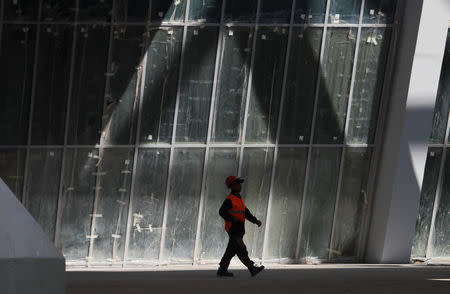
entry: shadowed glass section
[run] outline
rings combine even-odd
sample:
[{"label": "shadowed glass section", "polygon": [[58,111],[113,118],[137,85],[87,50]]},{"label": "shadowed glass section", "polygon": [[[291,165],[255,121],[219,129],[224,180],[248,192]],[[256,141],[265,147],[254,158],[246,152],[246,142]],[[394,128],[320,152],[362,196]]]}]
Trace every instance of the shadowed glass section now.
[{"label": "shadowed glass section", "polygon": [[[44,21],[73,21],[75,17],[76,11],[76,0],[42,0],[42,9],[40,19]],[[32,2],[38,2],[37,0]],[[11,2],[10,0],[6,2]]]},{"label": "shadowed glass section", "polygon": [[326,0],[296,0],[295,13],[294,19],[295,23],[324,23],[326,6]]},{"label": "shadowed glass section", "polygon": [[[147,22],[149,13],[149,6],[150,2],[156,2],[158,1],[140,0],[116,0],[115,14],[114,19],[118,22]],[[173,1],[165,1],[169,3]]]},{"label": "shadowed glass section", "polygon": [[113,12],[113,4],[114,0],[79,0],[79,21],[94,21],[107,22],[111,21],[111,19]]},{"label": "shadowed glass section", "polygon": [[253,0],[226,0],[226,3],[224,19],[225,22],[246,22],[248,23],[255,22],[257,6],[257,1]]},{"label": "shadowed glass section", "polygon": [[18,145],[27,144],[27,137],[30,101],[32,86],[33,69],[35,49],[36,29],[36,25],[17,25],[13,24],[9,25],[4,24],[2,30],[2,41],[0,55],[0,86],[2,94],[0,101],[0,145]]},{"label": "shadowed glass section", "polygon": [[39,52],[36,71],[36,80],[31,139],[31,144],[43,145],[47,144],[51,145],[64,144],[64,132],[66,115],[71,59],[71,51],[73,40],[73,28],[67,25],[46,25],[41,27],[39,46]]},{"label": "shadowed glass section", "polygon": [[24,194],[26,206],[28,210],[35,220],[39,223],[50,240],[54,240],[59,191],[62,157],[62,149],[31,149],[28,159],[28,173],[26,186]]},{"label": "shadowed glass section", "polygon": [[282,84],[284,71],[285,55],[288,33],[287,28],[273,27],[270,28],[266,27],[259,30],[257,36],[255,56],[252,80],[252,86],[247,124],[246,143],[271,143],[275,142],[280,100],[282,88]]},{"label": "shadowed glass section", "polygon": [[211,22],[216,22],[216,23],[220,21],[221,10],[222,4],[222,0],[190,0],[189,19],[190,21]]},{"label": "shadowed glass section", "polygon": [[181,85],[181,89],[176,134],[176,142],[204,143],[206,139],[214,73],[216,51],[218,34],[218,28],[214,27],[189,27],[187,33],[187,45],[190,49],[185,53]]},{"label": "shadowed glass section", "polygon": [[386,28],[363,28],[361,32],[358,57],[354,85],[354,89],[350,114],[348,130],[346,141],[349,143],[361,143],[372,144],[374,141],[378,118],[379,108],[383,86],[390,39],[390,29]]},{"label": "shadowed glass section", "polygon": [[275,1],[271,0],[261,0],[260,14],[259,21],[262,23],[289,23],[291,14],[292,2],[294,0],[279,0]]},{"label": "shadowed glass section", "polygon": [[392,23],[394,19],[395,8],[397,1],[395,0],[366,0],[364,8],[363,21],[365,23]]},{"label": "shadowed glass section", "polygon": [[310,132],[313,114],[314,100],[316,87],[317,73],[319,65],[319,57],[322,34],[322,28],[295,28],[292,32],[290,58],[289,57],[284,106],[279,140],[281,144],[305,144],[309,143],[310,137]]},{"label": "shadowed glass section", "polygon": [[23,183],[24,175],[24,170],[26,150],[24,149],[17,149],[9,148],[5,149],[1,148],[0,151],[0,177],[19,200],[22,198]]},{"label": "shadowed glass section", "polygon": [[306,195],[303,220],[303,224],[300,248],[300,256],[306,258],[306,261],[317,259],[328,259],[333,219],[336,194],[338,182],[341,153],[341,148],[312,148],[312,151]]},{"label": "shadowed glass section", "polygon": [[162,262],[173,263],[193,263],[194,246],[196,235],[197,219],[201,188],[202,175],[203,171],[204,149],[196,148],[176,148],[173,154],[173,164],[170,177],[170,186],[168,202],[167,219],[166,233],[162,255]]},{"label": "shadowed glass section", "polygon": [[365,212],[369,204],[367,186],[372,152],[372,148],[346,148],[344,152],[345,155],[341,187],[336,214],[334,240],[332,240],[331,257],[337,259],[347,257],[352,257],[357,258],[358,250],[358,244],[360,236],[363,213]]},{"label": "shadowed glass section", "polygon": [[225,184],[225,180],[228,176],[237,174],[239,159],[239,148],[210,148],[209,154],[205,186],[204,209],[201,225],[201,233],[199,253],[198,259],[201,261],[216,260],[220,259],[225,251],[228,240],[228,236],[225,230],[224,220],[220,217],[218,211],[223,202],[230,192]]},{"label": "shadowed glass section", "polygon": [[139,149],[138,156],[135,179],[134,194],[132,205],[132,219],[128,252],[127,262],[134,261],[143,261],[152,263],[156,263],[158,259],[160,244],[167,179],[170,149]]},{"label": "shadowed glass section", "polygon": [[332,2],[330,2],[330,7],[328,23],[337,24],[341,23],[342,24],[349,23],[354,24],[359,22],[361,0],[328,0]]},{"label": "shadowed glass section", "polygon": [[39,1],[35,0],[12,0],[6,1],[2,1],[3,5],[3,20],[11,20],[16,21],[18,20],[23,21],[27,20],[28,21],[36,21],[37,19],[39,7]]},{"label": "shadowed glass section", "polygon": [[248,78],[250,66],[251,51],[253,39],[253,29],[232,27],[224,29],[223,40],[223,47],[220,52],[219,63],[220,67],[217,82],[217,95],[213,117],[213,124],[212,128],[211,141],[216,142],[229,142],[236,143],[241,141],[241,134],[243,125],[246,97],[248,86]]},{"label": "shadowed glass section", "polygon": [[151,22],[170,22],[183,21],[184,19],[185,8],[186,4],[186,0],[151,0]]},{"label": "shadowed glass section", "polygon": [[328,30],[325,43],[324,59],[322,67],[320,87],[316,121],[314,142],[322,144],[343,144],[344,128],[346,118],[347,106],[349,95],[357,31],[356,28],[334,28]]},{"label": "shadowed glass section", "polygon": [[427,246],[430,230],[432,216],[438,182],[443,150],[442,148],[429,148],[427,158],[422,186],[421,196],[417,222],[416,223],[415,238],[413,243],[411,257],[426,257]]},{"label": "shadowed glass section", "polygon": [[281,263],[285,258],[287,261],[295,259],[302,201],[308,149],[306,148],[279,148],[278,152],[278,156],[276,164],[274,185],[272,195],[272,204],[270,214],[270,222],[267,227],[268,231],[267,249],[264,258],[271,259],[280,259]]}]

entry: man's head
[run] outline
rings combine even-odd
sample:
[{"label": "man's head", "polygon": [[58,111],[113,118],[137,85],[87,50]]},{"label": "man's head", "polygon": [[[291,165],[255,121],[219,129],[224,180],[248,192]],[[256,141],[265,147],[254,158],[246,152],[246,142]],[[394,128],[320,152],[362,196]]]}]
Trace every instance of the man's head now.
[{"label": "man's head", "polygon": [[231,189],[232,192],[236,193],[240,193],[241,191],[241,183],[245,182],[243,181],[245,180],[235,176],[228,176],[226,180],[226,186]]}]

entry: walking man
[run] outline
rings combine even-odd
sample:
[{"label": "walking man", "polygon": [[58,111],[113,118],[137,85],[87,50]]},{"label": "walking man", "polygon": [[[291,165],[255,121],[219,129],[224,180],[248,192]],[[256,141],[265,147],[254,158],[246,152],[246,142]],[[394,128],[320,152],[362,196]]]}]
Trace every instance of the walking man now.
[{"label": "walking man", "polygon": [[252,276],[254,276],[263,270],[265,266],[255,266],[253,261],[248,256],[248,252],[243,241],[243,237],[245,233],[245,219],[261,227],[261,222],[245,207],[244,202],[240,194],[241,190],[241,184],[244,180],[235,176],[229,176],[226,180],[226,186],[231,189],[230,195],[228,195],[220,208],[219,213],[221,217],[225,220],[225,229],[229,236],[229,241],[225,252],[220,262],[217,274],[219,276],[233,277],[232,273],[228,272],[228,267],[232,258],[236,254],[244,265],[248,268]]}]

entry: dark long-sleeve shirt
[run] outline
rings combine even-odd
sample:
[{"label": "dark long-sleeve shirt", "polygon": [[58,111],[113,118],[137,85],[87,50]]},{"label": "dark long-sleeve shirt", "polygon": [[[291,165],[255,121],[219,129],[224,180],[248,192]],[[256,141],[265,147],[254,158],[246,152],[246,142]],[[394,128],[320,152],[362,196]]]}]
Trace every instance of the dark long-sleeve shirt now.
[{"label": "dark long-sleeve shirt", "polygon": [[[229,211],[232,207],[232,201],[229,199],[225,199],[225,200],[219,210],[219,213],[221,217],[227,221],[233,222],[228,232],[231,235],[242,235],[242,237],[245,233],[245,224],[241,222],[234,222],[232,221],[234,220],[233,216],[229,213]],[[245,208],[245,218],[249,221],[253,223],[256,223],[257,219],[249,210],[246,206]],[[241,198],[241,196],[236,194],[234,195],[240,198]]]}]

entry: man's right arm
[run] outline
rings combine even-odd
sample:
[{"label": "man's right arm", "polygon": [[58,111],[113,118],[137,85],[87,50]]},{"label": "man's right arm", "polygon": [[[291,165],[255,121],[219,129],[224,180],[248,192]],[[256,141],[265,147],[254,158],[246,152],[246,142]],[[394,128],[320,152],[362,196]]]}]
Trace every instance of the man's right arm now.
[{"label": "man's right arm", "polygon": [[225,200],[219,210],[219,215],[224,219],[227,221],[233,222],[234,221],[234,217],[233,216],[229,214],[229,211],[232,207],[232,203],[230,199],[225,199]]}]

